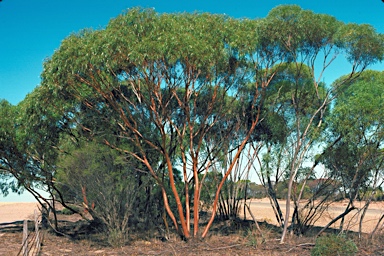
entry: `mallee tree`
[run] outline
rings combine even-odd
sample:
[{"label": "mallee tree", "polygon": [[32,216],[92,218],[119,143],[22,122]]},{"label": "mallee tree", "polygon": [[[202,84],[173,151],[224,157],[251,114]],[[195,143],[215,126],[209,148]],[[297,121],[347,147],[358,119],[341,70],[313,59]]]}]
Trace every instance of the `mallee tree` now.
[{"label": "mallee tree", "polygon": [[[43,128],[36,136],[43,132],[48,133],[46,148],[62,150],[60,144],[65,136],[59,136],[63,131],[72,138],[86,136],[119,151],[121,155],[137,162],[143,172],[150,174],[156,186],[161,192],[164,207],[170,220],[181,237],[188,239],[206,236],[216,214],[221,189],[236,165],[243,151],[252,143],[263,145],[279,144],[283,148],[288,144],[291,149],[288,170],[288,189],[286,215],[284,219],[282,243],[287,232],[292,186],[313,143],[324,129],[323,121],[331,102],[349,81],[355,79],[365,67],[383,58],[383,37],[366,25],[343,24],[331,16],[311,13],[296,6],[281,6],[272,10],[265,19],[234,19],[223,15],[203,14],[159,14],[151,10],[135,8],[114,19],[102,30],[84,30],[65,39],[58,50],[45,63],[38,95],[38,104],[29,101],[29,111],[36,110],[36,119],[29,119]],[[223,169],[211,205],[211,215],[206,225],[200,229],[200,196],[203,183],[209,172],[218,167]],[[351,73],[331,88],[320,82],[326,69],[332,64],[338,53],[344,53],[351,66]],[[183,187],[178,186],[176,171],[182,172]],[[274,119],[284,130],[284,135],[279,134],[274,124]],[[34,151],[42,159],[43,145]],[[54,160],[49,173],[55,174]],[[52,153],[51,159],[56,160],[56,153]],[[54,179],[50,179],[54,189]],[[300,209],[295,203],[295,211]]]}]

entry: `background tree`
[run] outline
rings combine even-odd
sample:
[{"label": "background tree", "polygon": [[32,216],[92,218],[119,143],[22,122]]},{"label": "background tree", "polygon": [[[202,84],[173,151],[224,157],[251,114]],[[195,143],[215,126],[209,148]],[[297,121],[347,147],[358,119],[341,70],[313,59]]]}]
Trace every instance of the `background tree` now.
[{"label": "background tree", "polygon": [[[344,25],[329,16],[316,14],[302,10],[297,6],[282,6],[271,10],[266,19],[266,26],[274,32],[275,37],[271,38],[279,51],[285,54],[286,61],[290,62],[293,68],[292,85],[291,97],[294,116],[293,122],[296,128],[294,132],[295,140],[292,150],[292,156],[290,160],[289,175],[285,219],[289,219],[290,211],[290,200],[293,199],[295,205],[299,205],[298,201],[291,197],[294,182],[310,148],[316,136],[322,129],[322,122],[326,110],[332,100],[345,82],[355,77],[369,65],[383,58],[383,40],[370,26]],[[324,92],[320,89],[322,76],[326,69],[333,61],[338,51],[344,52],[352,67],[350,75],[341,80],[331,88]],[[310,68],[309,73],[312,78],[314,95],[317,99],[317,103],[310,112],[303,114],[301,110],[306,102],[301,99],[304,95],[300,89],[303,85],[300,81],[304,70],[304,64]],[[288,221],[286,221],[281,239],[283,243],[288,227]],[[323,59],[320,66],[316,65],[318,57]]]},{"label": "background tree", "polygon": [[50,210],[54,213],[55,219],[52,227],[56,230],[58,230],[55,207],[55,201],[45,197],[40,191],[42,190],[48,192],[51,196],[55,189],[53,183],[53,178],[54,166],[57,153],[53,147],[59,136],[57,132],[60,120],[53,117],[49,111],[41,109],[36,100],[41,91],[37,90],[30,94],[17,106],[12,106],[3,101],[2,104],[2,110],[4,114],[1,119],[2,124],[1,155],[1,167],[4,175],[15,179],[9,184],[12,190],[20,192],[24,189],[31,193],[40,204],[46,211]]},{"label": "background tree", "polygon": [[[12,106],[8,101],[2,100],[0,103],[1,122],[0,129],[0,147],[1,153],[0,158],[1,192],[4,196],[8,195],[9,191],[20,193],[22,192],[23,186],[21,175],[17,171],[20,167],[17,166],[24,166],[23,160],[19,153],[17,151],[15,129],[15,124],[12,120],[16,119],[17,114],[16,107]],[[19,159],[16,155],[21,157]]]},{"label": "background tree", "polygon": [[[383,156],[383,116],[380,110],[384,104],[383,99],[383,87],[384,85],[383,72],[371,71],[365,71],[356,79],[348,84],[348,88],[338,97],[330,119],[330,130],[329,143],[333,143],[333,148],[326,153],[323,157],[323,161],[327,167],[331,170],[331,176],[342,184],[344,196],[350,201],[344,213],[336,219],[342,218],[353,209],[356,209],[354,201],[360,197],[362,191],[366,191],[369,187],[375,189],[382,184]],[[362,215],[360,223],[360,233],[362,226],[362,220],[374,193],[370,193],[362,210]],[[343,222],[340,223],[342,228]]]}]

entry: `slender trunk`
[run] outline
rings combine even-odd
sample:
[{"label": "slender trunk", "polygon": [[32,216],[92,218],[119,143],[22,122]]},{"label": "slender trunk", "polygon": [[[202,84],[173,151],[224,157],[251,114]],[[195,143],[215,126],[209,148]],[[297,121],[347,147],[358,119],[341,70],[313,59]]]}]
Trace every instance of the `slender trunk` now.
[{"label": "slender trunk", "polygon": [[286,221],[284,222],[283,231],[280,241],[281,244],[284,243],[284,240],[287,232],[289,220],[290,210],[290,205],[292,186],[294,178],[294,176],[292,173],[290,179],[288,183],[288,188],[286,202],[286,208],[285,219]]},{"label": "slender trunk", "polygon": [[359,228],[358,233],[359,239],[361,238],[362,228],[363,220],[368,209],[370,203],[369,199],[364,206],[363,211],[360,218],[359,223]]},{"label": "slender trunk", "polygon": [[[151,174],[155,179],[159,185],[161,189],[161,192],[163,200],[164,206],[169,216],[174,224],[176,230],[179,234],[188,238],[187,236],[180,231],[179,226],[175,217],[175,216],[172,211],[169,204],[167,194],[162,181],[161,180],[156,174],[149,163],[148,159],[144,156],[143,162],[145,165],[149,170]],[[172,168],[171,169],[169,173],[172,190],[174,193],[176,188],[174,182],[172,167],[170,164],[169,156],[167,159],[167,163],[168,169],[168,171],[170,166]],[[178,208],[179,210],[179,206],[178,204]],[[190,232],[186,233],[189,234],[189,233]],[[179,199],[178,195],[177,196]],[[185,220],[184,223],[185,225]],[[183,230],[184,232],[184,227]]]},{"label": "slender trunk", "polygon": [[232,170],[244,147],[245,147],[246,143],[249,139],[249,138],[255,127],[258,122],[256,120],[252,125],[252,126],[246,137],[241,144],[232,162],[228,168],[228,169],[221,181],[217,189],[215,197],[213,204],[212,215],[208,223],[203,232],[202,237],[203,239],[207,235],[208,231],[212,224],[214,220],[217,208],[217,204],[219,199],[220,192],[225,182]]},{"label": "slender trunk", "polygon": [[276,218],[281,227],[284,225],[284,219],[282,211],[278,201],[277,198],[275,191],[274,191],[272,183],[269,174],[267,178],[268,190],[268,194],[271,201],[271,204],[275,213]]},{"label": "slender trunk", "polygon": [[[274,202],[276,201],[270,196],[268,196],[268,197],[270,201],[271,206],[274,212],[276,218],[281,228],[282,226],[283,228],[283,219],[282,219],[283,217],[281,211],[281,209],[278,202]],[[275,200],[277,201],[277,199]],[[278,210],[277,208],[278,206]],[[280,210],[280,214],[279,212]],[[280,215],[281,213],[281,217]]]},{"label": "slender trunk", "polygon": [[[341,219],[339,228],[340,232],[342,232],[344,225],[345,216],[342,216]],[[352,200],[350,200],[347,206],[346,210],[349,209],[349,208],[352,204]]]},{"label": "slender trunk", "polygon": [[[170,182],[170,184],[173,194],[175,198],[177,208],[181,224],[183,232],[184,237],[187,239],[190,237],[190,233],[185,220],[182,204],[177,190],[174,178],[171,160],[167,154],[164,154],[166,159],[168,170]],[[166,197],[166,194],[163,194],[164,197]]]},{"label": "slender trunk", "polygon": [[195,185],[194,183],[195,188],[194,193],[194,228],[194,237],[196,237],[198,233],[199,223],[199,212],[200,194],[200,187],[198,175],[197,164],[197,159],[193,159],[193,170]]},{"label": "slender trunk", "polygon": [[189,186],[190,182],[189,182],[187,174],[187,162],[186,157],[184,151],[184,147],[181,147],[181,151],[183,166],[184,185],[185,200],[186,218],[186,222],[189,233],[190,231],[190,205]]},{"label": "slender trunk", "polygon": [[166,211],[171,219],[175,226],[176,231],[180,234],[183,234],[180,231],[179,226],[175,217],[169,205],[168,198],[167,200],[167,195],[165,190],[162,186],[161,190],[164,206],[166,210]]},{"label": "slender trunk", "polygon": [[246,220],[246,211],[247,195],[248,185],[248,181],[247,181],[245,186],[244,195],[244,205],[243,210],[244,220]]},{"label": "slender trunk", "polygon": [[257,229],[260,233],[263,238],[264,238],[263,232],[262,231],[259,225],[258,224],[258,223],[249,206],[250,205],[245,204],[245,206],[248,210],[248,211],[250,214],[254,222]]},{"label": "slender trunk", "polygon": [[186,216],[186,222],[189,233],[190,231],[190,205],[189,188],[189,183],[187,180],[185,183],[185,200]]},{"label": "slender trunk", "polygon": [[50,190],[50,194],[52,198],[52,204],[51,209],[53,213],[54,217],[54,226],[57,231],[58,229],[58,222],[56,208],[56,202],[55,204],[56,200],[55,201],[54,197],[51,191]]},{"label": "slender trunk", "polygon": [[333,224],[339,220],[339,219],[344,218],[347,214],[356,209],[353,205],[352,207],[349,208],[349,207],[341,214],[335,218],[319,231],[317,235],[318,236],[322,233]]},{"label": "slender trunk", "polygon": [[371,233],[370,236],[371,240],[372,239],[374,235],[377,231],[378,230],[381,223],[384,218],[384,214],[383,213],[377,222],[376,226],[375,227]]},{"label": "slender trunk", "polygon": [[[254,118],[252,122],[252,124],[245,137],[242,141],[238,148],[238,149],[229,166],[217,189],[214,201],[212,207],[212,215],[207,224],[202,234],[202,238],[203,238],[207,235],[208,231],[212,224],[214,220],[217,209],[217,206],[221,190],[226,180],[232,171],[244,148],[249,140],[251,135],[255,129],[257,124],[259,123],[260,113],[261,108],[257,108],[257,113]],[[261,98],[261,102],[259,102],[259,106],[262,106],[263,104],[264,95],[265,91],[265,87],[263,87],[263,91],[261,92],[262,96]],[[259,93],[256,93],[254,97],[252,102],[255,102],[256,100],[260,95]]]}]

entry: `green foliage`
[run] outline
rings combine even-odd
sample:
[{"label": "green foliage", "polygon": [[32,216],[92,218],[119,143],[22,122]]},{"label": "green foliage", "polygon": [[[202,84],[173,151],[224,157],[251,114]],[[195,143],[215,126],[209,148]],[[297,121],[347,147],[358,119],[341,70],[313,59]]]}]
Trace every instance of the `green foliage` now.
[{"label": "green foliage", "polygon": [[345,91],[337,100],[334,108],[328,120],[331,133],[329,137],[329,142],[332,146],[324,155],[321,160],[331,171],[334,177],[343,181],[343,185],[349,197],[353,197],[364,186],[369,186],[370,178],[383,167],[381,143],[384,137],[383,126],[384,116],[381,110],[384,106],[384,96],[383,92],[384,84],[384,77],[383,72],[371,71],[365,71],[356,79],[348,83],[348,87]]},{"label": "green foliage", "polygon": [[[1,186],[1,192],[6,196],[9,190],[20,193],[22,192],[24,188],[30,189],[41,188],[49,189],[51,180],[51,167],[49,163],[54,163],[56,154],[52,147],[52,143],[58,135],[57,130],[51,130],[50,122],[56,122],[47,115],[42,117],[37,106],[29,100],[37,94],[33,93],[17,106],[13,106],[5,101],[0,101],[0,175],[2,179]],[[25,113],[26,110],[32,111]]]},{"label": "green foliage", "polygon": [[352,23],[343,26],[339,29],[335,37],[336,44],[345,51],[348,61],[356,67],[363,68],[371,64],[382,60],[384,55],[384,41],[382,35],[376,33],[375,29],[371,25],[365,24],[360,25]]},{"label": "green foliage", "polygon": [[129,219],[132,215],[139,214],[134,207],[137,201],[141,189],[142,179],[134,169],[133,165],[124,161],[122,157],[118,152],[96,143],[88,143],[77,148],[68,151],[71,155],[63,155],[60,160],[56,176],[58,185],[59,183],[66,202],[71,201],[80,205],[84,205],[94,218],[104,224],[108,233],[111,233],[112,244],[117,242],[122,234],[128,234],[129,226]]},{"label": "green foliage", "polygon": [[[348,84],[348,89],[338,98],[330,120],[333,125],[332,128],[337,132],[344,133],[351,139],[355,141],[359,138],[357,135],[363,133],[368,133],[376,127],[380,128],[379,124],[383,122],[383,116],[380,110],[384,105],[383,89],[384,85],[384,73],[377,71],[365,71],[357,78]],[[375,134],[376,136],[381,134],[379,129]]]},{"label": "green foliage", "polygon": [[110,245],[115,248],[117,248],[123,246],[127,243],[127,238],[128,240],[127,234],[123,232],[119,229],[111,229],[113,230],[109,230],[107,234],[108,238],[107,240]]},{"label": "green foliage", "polygon": [[[310,67],[301,63],[283,63],[274,67],[277,73],[272,80],[267,90],[267,95],[265,105],[267,110],[266,119],[269,124],[271,130],[274,131],[272,139],[274,139],[281,143],[286,142],[287,137],[294,133],[303,133],[310,122],[319,123],[322,117],[321,112],[317,110],[322,108],[322,104],[326,100],[327,96],[326,88],[324,82],[314,86],[314,78]],[[313,139],[319,139],[319,127],[313,125],[309,131],[309,136]],[[313,117],[314,113],[318,114]]]},{"label": "green foliage", "polygon": [[[273,151],[263,159],[263,178],[276,174],[276,184],[282,178],[288,178],[287,165],[296,164],[300,169],[300,159],[296,162],[292,148],[304,157],[301,146],[320,139],[325,127],[321,124],[329,108],[331,91],[339,86],[347,77],[330,89],[315,79],[315,66],[319,52],[331,57],[333,50],[346,53],[356,75],[369,64],[383,59],[383,37],[366,25],[343,24],[333,17],[304,10],[295,5],[274,7],[265,19],[234,19],[226,16],[206,13],[160,14],[151,9],[133,8],[114,19],[102,30],[84,30],[67,37],[52,57],[45,62],[41,85],[15,108],[3,100],[0,106],[0,178],[16,177],[17,182],[0,182],[1,190],[5,195],[9,188],[18,192],[21,185],[26,187],[36,184],[47,187],[50,191],[60,188],[65,200],[97,206],[93,210],[94,216],[109,226],[111,244],[117,244],[127,233],[127,219],[133,218],[143,225],[156,223],[163,213],[161,207],[169,205],[168,214],[172,219],[176,207],[179,217],[173,219],[175,226],[184,219],[187,194],[194,200],[191,192],[199,191],[197,186],[208,163],[212,164],[202,187],[201,201],[211,204],[219,183],[224,182],[222,196],[225,200],[241,198],[236,191],[246,183],[225,179],[224,175],[211,172],[215,163],[225,169],[233,159],[229,155],[247,142],[263,143]],[[360,146],[358,131],[363,125],[369,135],[383,122],[376,118],[383,106],[373,95],[384,90],[370,82],[368,73],[349,85],[351,89],[335,105],[332,132],[339,133]],[[365,113],[358,118],[345,118],[349,112]],[[347,155],[352,150],[349,146],[336,151]],[[187,172],[191,169],[195,172],[193,180],[189,180]],[[181,161],[184,181],[176,166]],[[328,63],[325,59],[320,69],[322,74]],[[280,197],[285,193],[284,187],[278,187]],[[117,151],[99,145],[100,141],[106,144]],[[383,132],[375,134],[377,141]],[[370,88],[376,92],[363,93]],[[184,224],[184,232],[190,232]],[[354,93],[365,96],[354,97]]]},{"label": "green foliage", "polygon": [[252,182],[248,181],[247,193],[247,197],[250,198],[254,198],[261,199],[267,197],[267,194],[264,187],[261,185],[257,184],[254,182]]},{"label": "green foliage", "polygon": [[311,11],[301,9],[298,5],[281,5],[271,10],[263,22],[261,30],[262,34],[260,43],[266,47],[279,53],[282,58],[283,62],[300,61],[302,56],[316,56],[319,50],[333,44],[334,37],[338,29],[343,24],[330,15],[319,14],[315,14]]},{"label": "green foliage", "polygon": [[326,236],[322,236],[316,239],[316,244],[314,248],[312,249],[311,254],[313,256],[324,256],[345,255],[354,255],[357,253],[358,249],[355,243],[351,240],[343,236],[332,235],[328,235]]},{"label": "green foliage", "polygon": [[[74,212],[66,208],[62,208],[64,209],[60,211],[61,214],[66,215],[70,215],[74,214]],[[76,210],[80,211],[83,210],[78,207],[74,207],[75,211]]]},{"label": "green foliage", "polygon": [[366,200],[370,199],[373,201],[384,201],[384,193],[381,187],[373,189],[374,188],[368,187],[366,188],[361,188],[359,192],[358,200]]},{"label": "green foliage", "polygon": [[15,118],[16,114],[16,108],[8,102],[2,99],[0,102],[0,192],[5,196],[11,191],[16,192],[20,191],[20,187],[17,181],[13,180],[13,177],[9,163],[16,161],[20,162],[16,159],[15,159],[18,154],[16,145],[15,144],[15,132],[13,119]]},{"label": "green foliage", "polygon": [[260,238],[256,231],[252,229],[247,229],[244,235],[245,237],[248,241],[248,245],[256,248],[257,247],[258,247],[261,242],[262,238],[261,240]]}]

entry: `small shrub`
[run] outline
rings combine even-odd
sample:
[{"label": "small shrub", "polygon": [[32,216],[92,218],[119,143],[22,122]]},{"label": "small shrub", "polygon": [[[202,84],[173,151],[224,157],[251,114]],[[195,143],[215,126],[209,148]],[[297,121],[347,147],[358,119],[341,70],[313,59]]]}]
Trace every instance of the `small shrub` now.
[{"label": "small shrub", "polygon": [[63,208],[60,212],[61,214],[66,215],[70,215],[74,214],[72,211],[66,208]]},{"label": "small shrub", "polygon": [[354,255],[356,254],[358,249],[356,245],[352,240],[345,238],[345,236],[330,235],[317,238],[315,246],[311,252],[311,256],[325,256],[346,255]]},{"label": "small shrub", "polygon": [[258,238],[256,233],[251,229],[247,229],[245,232],[244,236],[245,236],[248,241],[248,243],[247,243],[249,246],[256,247],[258,246]]},{"label": "small shrub", "polygon": [[113,229],[108,231],[108,242],[111,246],[115,248],[119,247],[124,246],[127,240],[127,234],[124,232],[118,229]]}]

